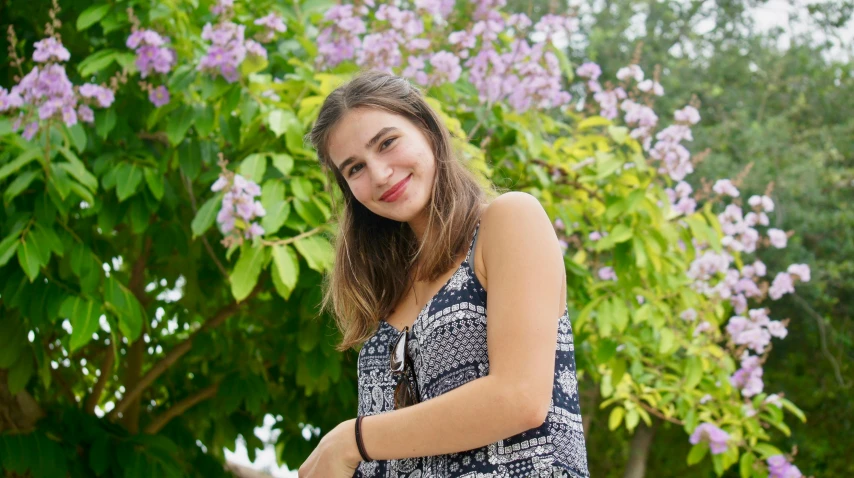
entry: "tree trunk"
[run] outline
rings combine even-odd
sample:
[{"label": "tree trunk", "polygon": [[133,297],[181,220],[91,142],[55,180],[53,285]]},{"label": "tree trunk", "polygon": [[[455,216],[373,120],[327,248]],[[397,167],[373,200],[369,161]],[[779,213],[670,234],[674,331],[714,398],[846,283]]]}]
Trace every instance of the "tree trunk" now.
[{"label": "tree trunk", "polygon": [[13,396],[8,389],[7,382],[7,369],[0,369],[0,433],[4,433],[8,431],[15,431],[24,432],[33,428],[35,424],[44,414],[40,407],[26,390],[22,390]]},{"label": "tree trunk", "polygon": [[623,478],[644,478],[646,469],[649,452],[654,439],[655,432],[660,422],[657,418],[652,417],[652,426],[648,427],[643,421],[640,422],[631,441],[630,455]]}]

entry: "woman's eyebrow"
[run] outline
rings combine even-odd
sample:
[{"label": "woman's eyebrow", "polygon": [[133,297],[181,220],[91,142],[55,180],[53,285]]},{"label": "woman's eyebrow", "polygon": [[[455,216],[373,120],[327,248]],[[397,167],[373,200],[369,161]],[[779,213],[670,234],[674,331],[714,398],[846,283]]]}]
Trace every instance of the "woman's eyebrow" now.
[{"label": "woman's eyebrow", "polygon": [[[365,146],[366,150],[371,148],[380,140],[382,136],[389,132],[398,130],[398,128],[392,126],[382,128],[376,135],[369,140]],[[351,156],[343,161],[338,167],[339,172],[343,172],[347,165],[356,160],[355,156]]]}]

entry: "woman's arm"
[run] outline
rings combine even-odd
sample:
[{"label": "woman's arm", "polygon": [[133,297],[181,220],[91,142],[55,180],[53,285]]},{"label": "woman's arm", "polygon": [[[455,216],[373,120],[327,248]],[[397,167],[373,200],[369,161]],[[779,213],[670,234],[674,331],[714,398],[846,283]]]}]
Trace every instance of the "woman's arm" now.
[{"label": "woman's arm", "polygon": [[[365,449],[373,460],[399,459],[459,452],[481,447],[541,425],[546,419],[553,387],[558,321],[565,303],[562,295],[565,273],[561,249],[549,218],[537,199],[525,193],[506,193],[492,202],[481,220],[480,239],[488,282],[488,316],[487,339],[490,368],[489,375],[472,381],[430,400],[402,409],[363,418],[361,425]],[[352,450],[358,458],[354,440]]]}]

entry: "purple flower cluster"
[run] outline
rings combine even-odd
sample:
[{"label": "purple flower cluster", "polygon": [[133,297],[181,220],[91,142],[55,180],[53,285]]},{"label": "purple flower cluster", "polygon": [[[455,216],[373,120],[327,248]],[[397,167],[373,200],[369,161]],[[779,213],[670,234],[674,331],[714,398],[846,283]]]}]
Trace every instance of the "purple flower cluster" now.
[{"label": "purple flower cluster", "polygon": [[317,39],[320,57],[323,63],[329,67],[333,67],[344,61],[353,59],[357,50],[361,45],[361,40],[359,36],[367,31],[365,21],[360,17],[367,14],[368,8],[362,5],[358,10],[352,5],[336,5],[327,10],[324,16],[324,21],[329,25],[321,31]]},{"label": "purple flower cluster", "polygon": [[52,61],[59,62],[64,62],[70,60],[70,54],[66,48],[55,37],[48,37],[34,44],[35,50],[33,56],[33,61],[40,63],[44,63]]},{"label": "purple flower cluster", "polygon": [[197,69],[218,73],[230,83],[237,81],[240,76],[238,69],[248,55],[264,58],[268,55],[263,46],[254,40],[245,39],[245,26],[228,21],[222,21],[213,26],[209,22],[203,27],[202,39],[212,42]]},{"label": "purple flower cluster", "polygon": [[691,197],[693,189],[688,183],[680,180],[674,188],[666,188],[665,190],[672,208],[675,212],[689,216],[695,212],[697,204],[695,199]]},{"label": "purple flower cluster", "polygon": [[277,33],[282,33],[286,32],[287,28],[282,17],[276,13],[271,13],[254,21],[254,25],[259,25],[264,27],[264,31],[256,35],[256,38],[262,43],[268,43],[274,40]]},{"label": "purple flower cluster", "polygon": [[64,66],[59,63],[71,57],[58,38],[50,37],[35,43],[34,61],[46,64],[35,67],[8,91],[0,86],[0,114],[17,109],[19,113],[12,126],[17,130],[26,122],[22,136],[30,141],[40,129],[41,122],[59,120],[69,127],[77,124],[78,120],[90,123],[94,121],[94,113],[90,105],[96,105],[102,108],[109,107],[115,99],[112,89],[88,83],[81,86],[78,91],[69,80]]},{"label": "purple flower cluster", "polygon": [[[506,21],[497,9],[504,7],[505,1],[480,0],[476,4],[475,23],[469,30],[449,32],[448,41],[453,51],[435,48],[436,53],[426,53],[432,45],[430,38],[444,38],[436,22],[431,37],[426,37],[422,16],[449,13],[455,4],[452,0],[420,0],[415,3],[415,11],[393,5],[380,5],[371,18],[367,6],[374,6],[373,0],[361,6],[345,5],[334,6],[325,13],[326,26],[317,38],[322,67],[333,67],[343,61],[352,60],[361,67],[390,71],[401,70],[400,74],[424,86],[433,86],[459,81],[465,67],[469,72],[468,80],[477,88],[482,103],[506,101],[516,110],[522,112],[532,108],[551,108],[567,104],[571,99],[570,94],[562,89],[560,64],[557,57],[545,47],[552,37],[577,30],[577,21],[572,17],[545,15],[533,28],[533,33],[546,40],[531,44],[527,39],[532,22],[525,14],[513,14]],[[499,34],[509,29],[515,32],[516,38],[505,48],[499,40]]]},{"label": "purple flower cluster", "polygon": [[781,455],[775,455],[768,458],[767,462],[769,474],[769,478],[800,478],[803,476],[798,468],[787,460],[785,456]]},{"label": "purple flower cluster", "polygon": [[744,317],[739,315],[731,317],[726,328],[727,331],[736,345],[745,345],[756,353],[762,354],[770,343],[772,337],[785,338],[787,334],[786,326],[782,322],[770,319],[767,314],[768,310],[764,308],[760,309],[750,309],[748,312],[749,318]]},{"label": "purple flower cluster", "polygon": [[261,189],[259,185],[237,174],[233,175],[223,173],[212,186],[211,190],[216,192],[227,188],[228,190],[223,196],[221,208],[216,218],[222,233],[226,235],[234,235],[236,228],[243,231],[243,238],[250,239],[262,236],[265,231],[255,220],[265,215],[266,211],[260,202],[254,199],[261,195]]},{"label": "purple flower cluster", "polygon": [[695,445],[701,442],[708,442],[712,454],[720,454],[726,451],[727,447],[727,442],[731,436],[726,432],[712,423],[702,423],[696,427],[690,438],[690,443]]},{"label": "purple flower cluster", "polygon": [[167,37],[162,36],[154,30],[134,30],[126,41],[126,46],[136,52],[136,65],[143,79],[153,72],[164,74],[169,73],[175,65],[177,59],[174,50],[166,46],[171,40]]}]

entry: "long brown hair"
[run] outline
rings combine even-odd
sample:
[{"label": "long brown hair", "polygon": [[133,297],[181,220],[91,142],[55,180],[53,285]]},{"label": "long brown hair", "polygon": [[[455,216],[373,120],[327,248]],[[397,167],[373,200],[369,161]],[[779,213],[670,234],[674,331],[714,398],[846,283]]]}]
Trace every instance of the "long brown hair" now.
[{"label": "long brown hair", "polygon": [[[335,258],[333,269],[325,278],[322,310],[332,304],[334,318],[343,335],[342,341],[336,348],[340,351],[357,346],[369,339],[382,319],[386,318],[414,282],[422,280],[434,281],[453,267],[458,254],[466,249],[480,215],[481,205],[496,197],[497,191],[478,182],[473,173],[460,162],[452,144],[452,135],[418,89],[403,78],[379,71],[365,71],[335,90],[324,101],[315,124],[307,137],[316,150],[322,167],[333,174],[343,197],[343,207],[335,207],[339,234],[334,238]],[[436,161],[436,172],[431,197],[427,207],[427,226],[421,243],[406,223],[392,220],[375,214],[356,200],[346,181],[329,157],[328,144],[330,133],[347,112],[357,108],[375,108],[402,116],[410,121],[424,133],[430,144]]]}]

